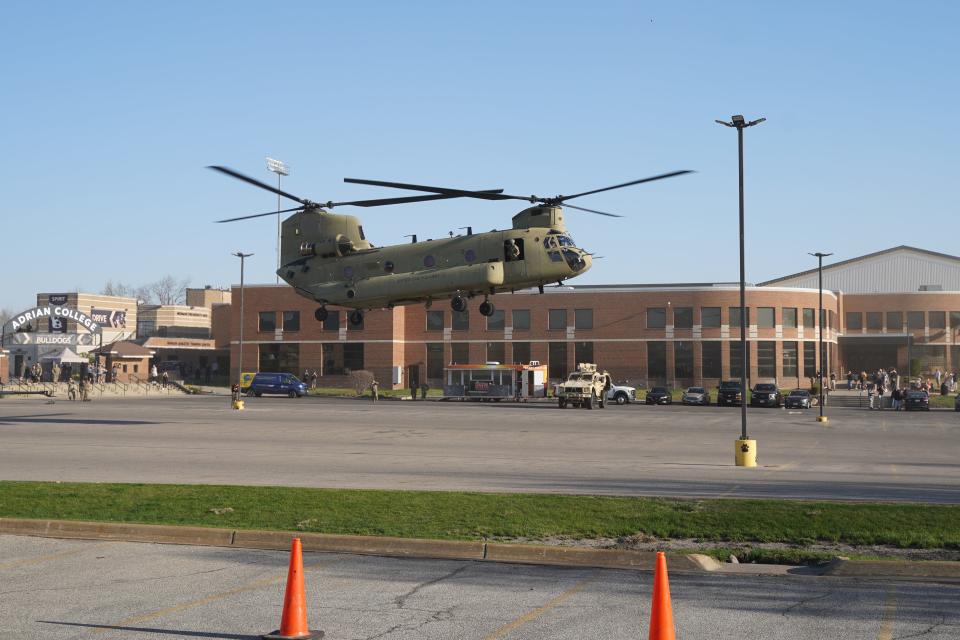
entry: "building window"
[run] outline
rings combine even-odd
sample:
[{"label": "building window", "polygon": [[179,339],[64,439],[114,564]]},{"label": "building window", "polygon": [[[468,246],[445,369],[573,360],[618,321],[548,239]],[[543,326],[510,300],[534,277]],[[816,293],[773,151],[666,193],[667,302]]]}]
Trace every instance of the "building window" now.
[{"label": "building window", "polygon": [[647,323],[646,325],[648,329],[658,329],[665,328],[666,324],[666,309],[661,307],[656,308],[648,308],[646,311],[646,319]]},{"label": "building window", "polygon": [[946,311],[930,311],[928,315],[929,328],[934,329],[946,329]]},{"label": "building window", "polygon": [[426,343],[426,375],[428,379],[437,380],[442,380],[444,377],[443,343]]},{"label": "building window", "polygon": [[[732,328],[739,328],[741,324],[740,311],[740,307],[729,307],[729,326]],[[750,308],[746,307],[746,326],[750,327]]]},{"label": "building window", "polygon": [[828,326],[827,324],[828,329],[837,329],[837,314],[834,310],[829,310],[828,315]]},{"label": "building window", "polygon": [[344,373],[352,371],[364,370],[364,343],[343,343],[343,351]]},{"label": "building window", "polygon": [[921,330],[925,328],[924,315],[924,311],[907,311],[907,321],[908,329],[913,330]]},{"label": "building window", "polygon": [[687,341],[676,341],[674,345],[675,373],[675,378],[682,379],[693,379],[694,373],[693,342]]},{"label": "building window", "polygon": [[272,344],[260,345],[259,354],[259,370],[265,372],[282,372],[296,374],[299,368],[299,344],[277,343],[279,344]]},{"label": "building window", "polygon": [[803,308],[803,327],[806,329],[814,329],[815,327],[814,318],[815,320],[815,310],[811,308]]},{"label": "building window", "polygon": [[[729,354],[730,360],[730,364],[729,368],[731,378],[742,378],[742,356],[743,352],[741,348],[742,345],[740,341],[731,341],[729,344],[730,350]],[[750,342],[747,342],[747,348],[746,352],[747,358],[747,371],[749,375],[750,348]]]},{"label": "building window", "polygon": [[849,330],[861,330],[863,327],[863,316],[861,312],[846,312],[846,328]]},{"label": "building window", "polygon": [[486,342],[486,362],[496,362],[501,364],[505,362],[505,342]]},{"label": "building window", "polygon": [[722,375],[721,352],[721,342],[717,341],[701,342],[702,362],[702,366],[701,373],[703,378],[714,378],[719,379]]},{"label": "building window", "polygon": [[505,326],[505,312],[502,310],[495,310],[493,314],[487,318],[487,330],[504,330]]},{"label": "building window", "polygon": [[763,328],[774,328],[775,324],[775,307],[758,307],[758,327]]},{"label": "building window", "polygon": [[455,342],[451,344],[451,364],[469,364],[469,343]]},{"label": "building window", "polygon": [[514,364],[528,364],[531,359],[531,344],[528,342],[512,342],[512,360]]},{"label": "building window", "polygon": [[797,308],[782,308],[782,326],[785,328],[796,328],[798,325],[798,321]]},{"label": "building window", "polygon": [[[956,329],[960,329],[960,311],[950,311],[950,324],[951,328]],[[953,360],[954,363],[957,364],[957,360]]]},{"label": "building window", "polygon": [[463,331],[469,330],[469,309],[460,312],[454,311],[451,312],[452,316],[452,329],[458,331],[462,330]]},{"label": "building window", "polygon": [[882,323],[883,317],[882,312],[866,312],[866,325],[868,330],[874,330],[878,331],[883,329]]},{"label": "building window", "polygon": [[674,307],[674,327],[681,329],[690,329],[693,325],[693,311],[692,307]]},{"label": "building window", "polygon": [[758,341],[758,373],[759,377],[768,378],[776,378],[776,341]]},{"label": "building window", "polygon": [[564,330],[567,326],[567,311],[564,309],[550,309],[548,315],[548,330]]},{"label": "building window", "polygon": [[586,330],[593,329],[593,309],[575,309],[575,329],[580,330]]},{"label": "building window", "polygon": [[565,379],[567,372],[567,342],[548,342],[548,375],[550,379]]},{"label": "building window", "polygon": [[526,331],[530,330],[531,322],[529,309],[514,309],[512,312],[512,327],[514,331]]},{"label": "building window", "polygon": [[328,310],[328,314],[326,318],[323,322],[323,330],[330,331],[338,331],[340,327],[340,310]]},{"label": "building window", "polygon": [[796,341],[786,341],[782,343],[782,366],[783,376],[788,377],[798,377],[798,345]]},{"label": "building window", "polygon": [[444,328],[444,310],[428,310],[426,313],[426,331],[442,331]]},{"label": "building window", "polygon": [[817,346],[815,342],[803,342],[804,362],[804,376],[810,378],[814,377],[816,374],[816,354]]},{"label": "building window", "polygon": [[890,311],[886,313],[886,323],[888,331],[902,331],[903,327],[903,316],[902,312],[896,311]]},{"label": "building window", "polygon": [[666,342],[658,341],[652,341],[647,343],[647,373],[648,379],[657,380],[666,380]]},{"label": "building window", "polygon": [[293,332],[300,330],[300,311],[283,311],[283,330]]},{"label": "building window", "polygon": [[704,328],[719,328],[721,325],[721,307],[701,307],[701,326]]},{"label": "building window", "polygon": [[594,346],[593,342],[575,342],[575,361],[578,363],[594,363]]},{"label": "building window", "polygon": [[259,331],[264,332],[271,332],[276,330],[276,312],[272,311],[265,312],[259,312]]}]

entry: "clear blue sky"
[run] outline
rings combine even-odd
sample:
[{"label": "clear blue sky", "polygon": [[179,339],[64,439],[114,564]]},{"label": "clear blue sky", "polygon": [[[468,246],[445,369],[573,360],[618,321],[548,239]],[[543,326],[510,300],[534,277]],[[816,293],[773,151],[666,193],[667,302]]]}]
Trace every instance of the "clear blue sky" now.
[{"label": "clear blue sky", "polygon": [[[6,6],[0,27],[2,276],[0,306],[17,310],[33,304],[35,291],[99,290],[108,278],[138,285],[171,273],[196,285],[227,286],[238,279],[237,249],[257,254],[248,263],[249,282],[273,282],[275,218],[217,226],[211,220],[275,209],[276,197],[202,168],[221,163],[270,181],[262,159],[269,154],[291,165],[285,188],[313,200],[385,197],[397,192],[341,183],[345,176],[544,194],[580,191],[676,169],[696,169],[698,174],[581,199],[576,204],[627,215],[620,221],[568,210],[568,224],[579,245],[605,256],[578,283],[721,281],[737,279],[736,133],[713,122],[736,113],[769,121],[747,132],[747,279],[758,281],[815,266],[807,251],[834,251],[838,260],[903,243],[956,254],[958,200],[958,90],[960,4],[953,2],[742,3],[738,2],[332,2],[14,3]],[[517,203],[461,200],[358,211],[373,243],[402,243],[404,233],[436,238],[467,224],[479,230],[508,227]]]}]

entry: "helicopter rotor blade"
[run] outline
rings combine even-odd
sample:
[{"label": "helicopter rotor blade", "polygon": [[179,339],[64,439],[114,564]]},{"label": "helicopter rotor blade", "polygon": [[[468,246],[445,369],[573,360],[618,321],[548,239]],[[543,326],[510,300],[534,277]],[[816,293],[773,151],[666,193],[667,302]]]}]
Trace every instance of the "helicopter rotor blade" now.
[{"label": "helicopter rotor blade", "polygon": [[503,200],[512,199],[529,200],[529,198],[503,194],[501,190],[475,191],[395,182],[362,179],[344,178],[344,183],[360,184],[420,191],[444,195],[448,197],[470,197],[491,200]]},{"label": "helicopter rotor blade", "polygon": [[252,185],[256,186],[304,205],[310,204],[309,201],[302,199],[256,179],[240,173],[227,167],[221,166],[208,166],[208,168],[225,174]]},{"label": "helicopter rotor blade", "polygon": [[694,172],[690,170],[682,170],[645,178],[616,185],[565,196],[560,196],[553,201],[562,202],[566,200],[583,196],[602,192],[621,188],[634,185],[664,179]]},{"label": "helicopter rotor blade", "polygon": [[[347,206],[371,207],[398,204],[437,200],[461,197],[457,195],[439,194],[434,195],[415,196],[392,198],[354,201],[335,203],[328,203],[329,206]],[[502,188],[498,190],[486,190],[477,193],[483,193],[494,194],[502,192]]]},{"label": "helicopter rotor blade", "polygon": [[224,223],[255,218],[273,215],[295,211],[299,211],[304,209],[304,207],[298,207],[294,208],[283,210],[245,216],[215,221],[215,223]]},{"label": "helicopter rotor blade", "polygon": [[578,210],[592,213],[616,218],[621,218],[625,216],[600,211],[577,206],[566,204],[568,203],[562,203],[563,208],[570,208]]}]

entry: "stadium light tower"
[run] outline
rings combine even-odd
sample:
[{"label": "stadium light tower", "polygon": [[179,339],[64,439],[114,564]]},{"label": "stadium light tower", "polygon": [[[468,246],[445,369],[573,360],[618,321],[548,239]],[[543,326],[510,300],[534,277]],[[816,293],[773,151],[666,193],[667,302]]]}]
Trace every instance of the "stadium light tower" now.
[{"label": "stadium light tower", "polygon": [[[747,122],[742,115],[733,115],[730,122],[715,120],[718,124],[737,129],[738,139],[739,181],[739,243],[740,265],[740,325],[741,361],[741,438],[737,445],[740,452],[747,453],[751,442],[747,434],[747,374],[749,365],[746,345],[745,271],[744,230],[744,182],[743,159],[743,129],[757,125],[767,120],[763,118]],[[736,464],[740,465],[743,461],[738,456]],[[756,453],[756,444],[753,440],[754,457]]]},{"label": "stadium light tower", "polygon": [[[270,157],[266,157],[266,163],[269,171],[277,174],[278,184],[278,190],[281,190],[281,182],[282,176],[289,176],[289,167],[284,162]],[[282,207],[280,194],[278,194],[277,217],[277,246],[276,250],[277,260],[277,270],[276,281],[279,285],[279,273],[281,266],[281,223],[280,212]]]}]

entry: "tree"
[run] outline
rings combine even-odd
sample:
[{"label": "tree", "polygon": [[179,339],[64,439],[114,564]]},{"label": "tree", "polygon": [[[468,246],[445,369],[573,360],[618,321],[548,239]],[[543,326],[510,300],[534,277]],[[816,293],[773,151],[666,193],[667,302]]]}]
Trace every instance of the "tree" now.
[{"label": "tree", "polygon": [[189,279],[178,280],[171,275],[168,275],[150,285],[150,290],[154,298],[158,304],[165,305],[183,304],[185,300],[186,289],[189,284]]},{"label": "tree", "polygon": [[8,308],[2,308],[0,311],[0,325],[2,325],[9,321],[11,317],[15,314]]}]

